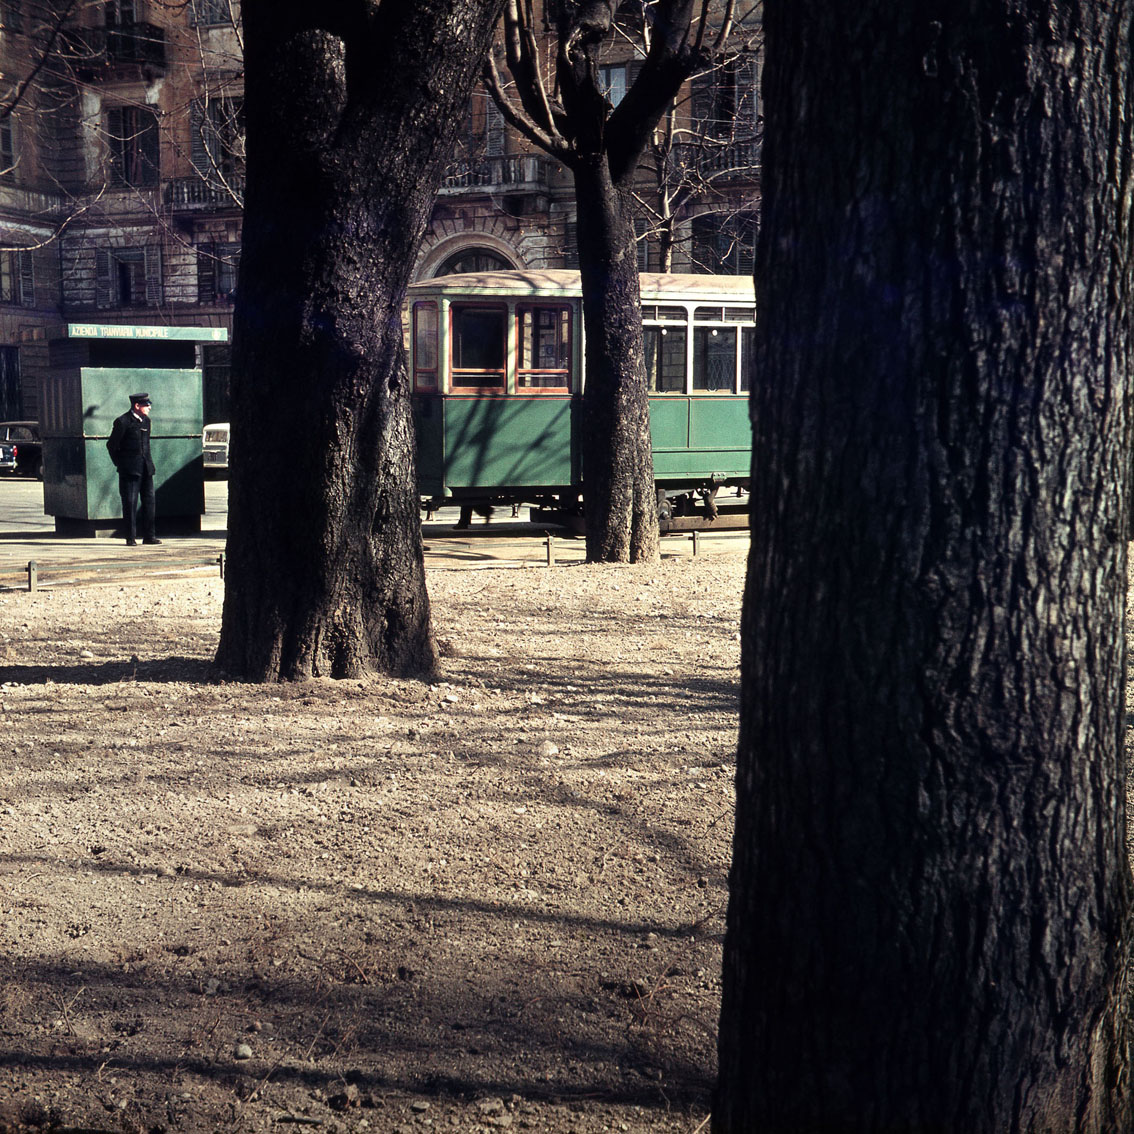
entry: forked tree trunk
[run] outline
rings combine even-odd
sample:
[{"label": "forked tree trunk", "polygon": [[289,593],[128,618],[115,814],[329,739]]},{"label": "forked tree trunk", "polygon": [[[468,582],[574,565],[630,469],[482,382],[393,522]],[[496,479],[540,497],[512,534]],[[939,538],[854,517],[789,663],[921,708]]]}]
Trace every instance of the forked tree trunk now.
[{"label": "forked tree trunk", "polygon": [[612,185],[605,154],[576,164],[574,170],[586,343],[586,371],[582,439],[587,557],[590,562],[646,562],[656,560],[660,549],[649,421],[649,403],[641,324],[639,282],[632,217],[627,194]]},{"label": "forked tree trunk", "polygon": [[768,0],[764,220],[756,277],[761,346],[754,381],[752,549],[745,601],[736,837],[726,944],[715,1131],[1119,1132],[1133,1129],[1129,1088],[1130,871],[1127,861],[1122,757],[1130,366],[1130,2],[994,0],[904,5],[878,0]]},{"label": "forked tree trunk", "polygon": [[319,6],[292,0],[244,0],[246,104],[247,190],[241,268],[234,329],[232,448],[226,593],[217,667],[251,681],[354,675],[371,668],[403,676],[428,674],[436,664],[424,575],[401,311],[412,265],[448,155],[502,3],[498,0],[344,0]]},{"label": "forked tree trunk", "polygon": [[[530,141],[573,170],[576,193],[578,246],[587,337],[587,385],[584,403],[583,462],[588,561],[643,562],[658,558],[659,539],[636,263],[636,243],[628,198],[643,151],[684,81],[704,62],[703,41],[693,25],[695,0],[659,0],[649,5],[641,71],[616,108],[612,107],[600,82],[599,61],[617,23],[614,0],[570,0],[544,5],[543,19],[556,27],[555,83],[546,83],[542,39],[531,31],[538,24],[534,0],[513,0],[506,7],[503,29],[508,63],[515,85],[515,103],[508,97],[491,60],[487,68],[487,87],[508,121]],[[704,18],[711,5],[706,1],[698,10]],[[625,25],[617,38],[625,45]]]}]

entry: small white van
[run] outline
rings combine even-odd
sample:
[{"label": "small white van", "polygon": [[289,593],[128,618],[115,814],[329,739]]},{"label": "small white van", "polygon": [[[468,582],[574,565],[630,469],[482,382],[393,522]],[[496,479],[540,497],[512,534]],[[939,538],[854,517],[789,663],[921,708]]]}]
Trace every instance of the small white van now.
[{"label": "small white van", "polygon": [[204,425],[203,436],[203,461],[205,473],[227,474],[229,463],[229,423],[214,423]]}]

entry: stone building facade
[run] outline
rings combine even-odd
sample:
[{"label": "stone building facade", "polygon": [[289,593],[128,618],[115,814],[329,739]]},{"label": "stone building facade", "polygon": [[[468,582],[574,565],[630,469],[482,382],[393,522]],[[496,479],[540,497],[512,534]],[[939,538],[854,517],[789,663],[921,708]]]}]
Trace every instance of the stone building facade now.
[{"label": "stone building facade", "polygon": [[[6,82],[0,97],[0,419],[38,416],[38,380],[47,365],[47,340],[64,322],[143,323],[230,327],[239,256],[243,145],[239,12],[236,0],[114,0],[66,5],[56,0],[1,0],[0,5],[0,66]],[[484,91],[477,91],[415,267],[415,279],[481,267],[570,267],[575,262],[573,188],[569,172],[510,132]],[[698,183],[715,187],[685,200],[673,222],[673,270],[748,271],[751,266],[757,184],[756,55],[747,55],[738,98],[737,76],[710,75],[693,82],[684,115],[686,143],[665,157],[665,164],[696,158]],[[228,347],[203,347],[207,420],[226,418]],[[645,175],[639,261],[644,270],[662,268],[658,219],[666,209],[650,207],[650,178]],[[633,51],[624,47],[602,71],[616,100],[633,76]],[[727,124],[728,140],[712,145],[719,123]]]}]

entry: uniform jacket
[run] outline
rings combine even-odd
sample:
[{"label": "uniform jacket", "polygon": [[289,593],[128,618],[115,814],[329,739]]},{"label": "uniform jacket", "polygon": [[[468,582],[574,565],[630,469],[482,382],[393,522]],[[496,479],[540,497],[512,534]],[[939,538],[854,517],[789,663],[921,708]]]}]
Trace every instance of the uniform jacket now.
[{"label": "uniform jacket", "polygon": [[130,476],[142,476],[145,471],[152,476],[156,470],[150,454],[150,437],[151,423],[147,417],[140,417],[131,410],[115,419],[107,445],[111,457],[120,474]]}]

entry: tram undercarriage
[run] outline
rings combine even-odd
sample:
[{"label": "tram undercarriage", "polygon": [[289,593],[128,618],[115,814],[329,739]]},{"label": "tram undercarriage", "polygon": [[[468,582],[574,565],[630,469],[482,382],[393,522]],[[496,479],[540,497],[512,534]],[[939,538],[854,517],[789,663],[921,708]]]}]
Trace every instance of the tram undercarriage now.
[{"label": "tram undercarriage", "polygon": [[[426,499],[422,505],[426,522],[436,522],[436,516],[443,509],[459,509],[459,515],[454,527],[459,530],[469,530],[477,517],[488,523],[492,518],[523,522],[522,508],[529,508],[527,522],[566,528],[579,534],[585,533],[585,518],[582,497],[577,490],[499,490],[470,492]],[[746,528],[748,521],[748,481],[730,480],[724,482],[674,486],[658,486],[657,495],[659,530],[663,533]]]}]

